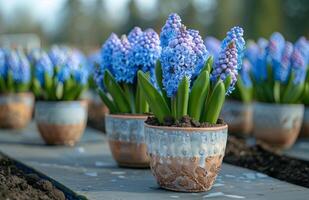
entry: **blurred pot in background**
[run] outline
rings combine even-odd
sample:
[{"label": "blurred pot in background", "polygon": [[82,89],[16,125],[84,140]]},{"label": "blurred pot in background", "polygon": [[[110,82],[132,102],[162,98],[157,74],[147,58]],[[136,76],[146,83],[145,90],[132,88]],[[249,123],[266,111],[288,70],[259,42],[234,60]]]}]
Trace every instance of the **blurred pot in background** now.
[{"label": "blurred pot in background", "polygon": [[4,49],[0,49],[0,128],[14,128],[12,129],[24,128],[31,121],[33,109],[34,100],[34,96],[30,93],[31,79],[31,71],[30,64],[26,56],[22,50]]}]

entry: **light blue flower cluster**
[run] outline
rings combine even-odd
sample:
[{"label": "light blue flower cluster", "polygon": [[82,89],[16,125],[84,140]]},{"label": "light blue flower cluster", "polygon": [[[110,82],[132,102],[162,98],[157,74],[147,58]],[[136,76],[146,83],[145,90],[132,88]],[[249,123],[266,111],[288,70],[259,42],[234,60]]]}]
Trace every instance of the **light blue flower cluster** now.
[{"label": "light blue flower cluster", "polygon": [[163,48],[167,46],[168,46],[169,42],[174,38],[175,38],[180,30],[180,28],[184,25],[181,23],[181,19],[180,16],[175,13],[171,13],[173,14],[170,14],[165,24],[162,28],[161,34],[160,35],[161,47]]},{"label": "light blue flower cluster", "polygon": [[37,59],[35,66],[35,76],[39,81],[41,85],[44,85],[44,75],[45,73],[51,77],[56,77],[58,82],[65,83],[68,79],[73,78],[78,84],[83,85],[87,85],[89,73],[87,61],[85,57],[79,50],[70,48],[65,46],[53,46],[48,53],[41,50]]},{"label": "light blue flower cluster", "polygon": [[262,38],[258,40],[257,44],[250,42],[246,52],[246,56],[252,65],[252,73],[254,77],[255,81],[260,82],[265,81],[268,77],[267,67],[270,66],[273,72],[273,79],[285,85],[288,81],[292,71],[293,71],[295,76],[294,81],[295,84],[303,83],[305,79],[309,56],[309,45],[307,40],[303,37],[298,40],[294,46],[291,42],[285,41],[284,37],[278,32],[273,33],[268,42],[266,39]]},{"label": "light blue flower cluster", "polygon": [[160,39],[162,50],[160,59],[162,67],[163,79],[163,86],[167,93],[168,97],[174,97],[177,92],[178,86],[181,80],[186,76],[189,80],[199,74],[200,71],[208,57],[208,53],[205,46],[203,41],[198,31],[194,30],[188,29],[181,23],[181,19],[177,14],[173,13],[168,18],[165,25],[163,26],[162,31],[160,35]]},{"label": "light blue flower cluster", "polygon": [[291,59],[292,71],[295,73],[294,84],[300,84],[304,82],[306,77],[306,73],[308,69],[309,57],[309,41],[306,40],[306,38],[302,37],[295,43],[294,48],[294,50],[291,56]]},{"label": "light blue flower cluster", "polygon": [[100,89],[105,90],[102,82],[104,73],[107,68],[115,78],[117,82],[132,84],[136,82],[137,74],[137,70],[142,70],[146,72],[150,71],[151,75],[154,76],[154,70],[155,64],[158,59],[160,55],[161,50],[159,37],[155,31],[151,29],[148,29],[144,31],[138,27],[134,27],[131,31],[128,36],[124,35],[119,39],[117,35],[113,33],[111,35],[102,46],[101,53],[102,59],[101,66],[95,70],[93,78]]},{"label": "light blue flower cluster", "polygon": [[130,32],[128,35],[128,39],[131,44],[135,44],[138,40],[139,38],[143,33],[142,29],[139,27],[134,27]]},{"label": "light blue flower cluster", "polygon": [[193,41],[193,38],[189,33],[184,26],[177,31],[177,36],[170,40],[168,46],[163,47],[160,59],[162,67],[163,80],[163,85],[168,97],[172,97],[176,95],[178,86],[182,79],[186,76],[190,80],[195,71],[196,67],[197,60],[197,56],[194,50],[195,44]]},{"label": "light blue flower cluster", "polygon": [[135,40],[137,41],[132,45],[132,48],[129,54],[130,63],[145,72],[153,70],[157,60],[159,59],[161,51],[160,42],[158,34],[152,29],[147,29],[146,31],[142,32],[143,33],[139,35],[141,36]]},{"label": "light blue flower cluster", "polygon": [[191,29],[188,30],[189,33],[192,37],[195,44],[194,48],[193,49],[197,57],[196,66],[195,73],[194,71],[194,76],[197,76],[200,72],[209,56],[209,55],[208,51],[207,51],[202,38],[199,34],[199,31]]},{"label": "light blue flower cluster", "polygon": [[36,62],[35,69],[35,76],[38,81],[39,81],[41,86],[42,86],[45,84],[45,80],[44,76],[46,76],[43,74],[46,74],[51,77],[53,76],[54,72],[54,68],[53,63],[52,63],[50,58],[46,52],[42,51],[40,54],[40,56]]},{"label": "light blue flower cluster", "polygon": [[248,59],[244,59],[243,61],[243,65],[240,71],[240,78],[241,78],[243,82],[245,87],[249,88],[252,87],[252,82],[250,76],[250,74],[252,66]]},{"label": "light blue flower cluster", "polygon": [[238,27],[233,27],[227,34],[226,38],[223,41],[221,47],[221,51],[218,59],[215,63],[211,76],[212,81],[217,81],[217,79],[220,79],[224,81],[229,75],[231,78],[231,83],[229,87],[228,89],[227,87],[227,94],[230,94],[234,89],[235,84],[237,80],[238,72],[241,68],[242,64],[243,54],[245,47],[245,42],[243,36],[243,32],[242,28]]},{"label": "light blue flower cluster", "polygon": [[269,40],[268,46],[269,56],[274,74],[274,79],[283,83],[284,83],[288,80],[287,79],[289,72],[289,67],[285,68],[282,66],[281,62],[284,50],[285,50],[285,40],[283,36],[280,33],[276,32],[272,34]]},{"label": "light blue flower cluster", "polygon": [[129,58],[129,54],[131,50],[132,46],[128,39],[126,35],[122,35],[120,44],[115,46],[112,58],[112,65],[114,73],[115,78],[117,82],[133,83],[135,79],[138,68],[134,65],[133,64]]},{"label": "light blue flower cluster", "polygon": [[291,56],[293,52],[293,44],[289,42],[285,42],[285,46],[284,47],[279,65],[281,67],[278,67],[277,71],[275,71],[276,80],[278,80],[282,83],[286,83],[288,80],[290,72],[291,66]]},{"label": "light blue flower cluster", "polygon": [[121,42],[117,35],[114,33],[112,33],[102,46],[101,51],[102,61],[101,70],[104,71],[105,71],[105,69],[109,70],[112,74],[114,74],[112,64],[113,58],[113,54],[114,50],[116,47],[121,45]]},{"label": "light blue flower cluster", "polygon": [[4,80],[8,80],[7,79],[9,72],[12,76],[14,83],[21,84],[29,84],[29,83],[31,79],[31,70],[29,62],[27,58],[24,53],[20,50],[4,49],[0,49],[0,75]]}]

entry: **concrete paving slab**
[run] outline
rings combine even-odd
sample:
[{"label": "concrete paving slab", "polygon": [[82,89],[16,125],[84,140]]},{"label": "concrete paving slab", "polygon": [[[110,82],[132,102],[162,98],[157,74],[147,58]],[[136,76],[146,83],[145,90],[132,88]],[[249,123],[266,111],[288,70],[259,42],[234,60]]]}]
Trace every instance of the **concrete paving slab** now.
[{"label": "concrete paving slab", "polygon": [[39,136],[33,123],[27,129],[16,132],[17,131],[0,130],[0,151],[47,175],[53,179],[61,183],[79,194],[83,195],[90,199],[96,199],[100,200],[104,199],[115,200],[129,199],[140,200],[145,199],[149,200],[166,199],[249,199],[257,200],[258,199],[293,199],[298,200],[307,199],[309,195],[309,189],[294,185],[271,178],[266,175],[242,168],[224,164],[212,191],[201,193],[180,193],[167,191],[159,188],[149,170],[136,170],[132,169],[118,168],[111,156],[108,146],[106,137],[98,132],[90,128],[87,129],[80,143],[76,147],[48,146],[44,145]]}]

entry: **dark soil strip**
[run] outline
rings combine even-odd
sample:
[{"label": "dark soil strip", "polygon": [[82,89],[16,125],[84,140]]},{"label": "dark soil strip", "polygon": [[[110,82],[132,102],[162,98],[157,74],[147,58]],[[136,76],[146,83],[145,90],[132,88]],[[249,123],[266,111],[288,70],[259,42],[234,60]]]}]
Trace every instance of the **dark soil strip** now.
[{"label": "dark soil strip", "polygon": [[293,158],[286,156],[277,154],[267,150],[260,145],[256,145],[252,146],[247,145],[245,139],[237,138],[233,136],[229,136],[225,155],[224,162],[234,165],[251,169],[268,175],[275,178],[298,185],[309,188],[309,161]]},{"label": "dark soil strip", "polygon": [[62,185],[39,173],[28,167],[1,154],[0,155],[0,199],[21,200],[26,200],[30,199],[37,200],[50,200],[48,199],[57,200],[65,200],[63,199],[71,200],[86,199],[85,197],[76,195],[75,193]]}]

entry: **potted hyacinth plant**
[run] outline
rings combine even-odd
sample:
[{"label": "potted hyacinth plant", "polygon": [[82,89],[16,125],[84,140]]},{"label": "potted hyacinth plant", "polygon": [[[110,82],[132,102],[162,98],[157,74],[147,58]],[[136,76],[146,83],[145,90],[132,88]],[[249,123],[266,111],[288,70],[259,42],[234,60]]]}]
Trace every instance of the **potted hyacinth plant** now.
[{"label": "potted hyacinth plant", "polygon": [[[250,56],[248,48],[244,54],[244,58],[241,64],[242,66],[238,75],[238,80],[235,85],[235,89],[233,92],[225,102],[221,112],[221,116],[229,126],[229,132],[237,134],[244,134],[246,135],[250,133],[252,129],[252,117],[253,113],[252,104],[251,105],[253,94],[253,90],[252,83],[250,75],[251,63],[248,61],[247,56]],[[220,53],[220,47],[221,45],[219,40],[211,36],[205,38],[205,45],[208,51],[214,58],[215,62],[218,57]]]},{"label": "potted hyacinth plant", "polygon": [[137,80],[137,74],[138,70],[148,73],[150,77],[154,77],[154,67],[156,62],[159,57],[161,51],[159,37],[155,31],[151,29],[143,31],[136,26],[128,35],[124,35],[120,38],[113,32],[103,45],[101,51],[102,59],[102,63],[101,67],[97,69],[94,78],[99,87],[98,91],[105,105],[109,108],[110,114],[106,115],[105,120],[105,128],[108,136],[110,148],[114,158],[119,166],[126,167],[142,168],[149,167],[149,159],[146,152],[147,150],[144,135],[144,122],[149,112],[149,108],[144,95]]},{"label": "potted hyacinth plant", "polygon": [[308,54],[304,52],[305,48],[308,44],[304,38],[299,39],[294,45],[284,39],[284,37],[278,32],[272,34],[269,40],[260,39],[257,44],[251,42],[252,56],[250,60],[253,66],[252,70],[255,89],[255,97],[257,101],[254,106],[254,119],[253,134],[256,138],[265,142],[274,147],[283,148],[287,148],[293,145],[300,131],[304,111],[304,107],[301,103],[301,97],[304,91],[305,85],[305,79],[307,70]]},{"label": "potted hyacinth plant", "polygon": [[195,192],[207,191],[211,188],[220,169],[227,141],[227,124],[218,118],[225,99],[225,94],[230,94],[237,80],[237,72],[240,68],[241,56],[245,46],[245,42],[243,38],[243,30],[239,27],[234,27],[227,33],[227,37],[223,40],[217,61],[213,65],[212,58],[208,57],[208,53],[199,32],[195,30],[187,29],[181,22],[180,17],[176,14],[171,14],[162,29],[160,36],[162,50],[160,58],[155,71],[157,82],[159,89],[155,87],[144,72],[138,71],[138,80],[151,110],[154,116],[147,119],[145,123],[145,133],[149,156],[151,169],[159,185],[163,188],[176,191]]},{"label": "potted hyacinth plant", "polygon": [[87,105],[86,101],[80,99],[82,92],[87,88],[88,74],[82,54],[77,50],[64,47],[53,46],[47,55],[45,51],[40,51],[35,62],[34,72],[35,78],[34,77],[33,91],[38,101],[35,107],[35,119],[39,132],[46,143],[52,145],[68,145],[72,146],[79,140],[83,133],[87,120]]},{"label": "potted hyacinth plant", "polygon": [[22,50],[4,49],[0,49],[0,128],[16,128],[16,129],[25,127],[28,124],[32,117],[32,113],[34,101],[34,95],[30,92],[31,80],[31,72],[30,65],[27,58]]}]

